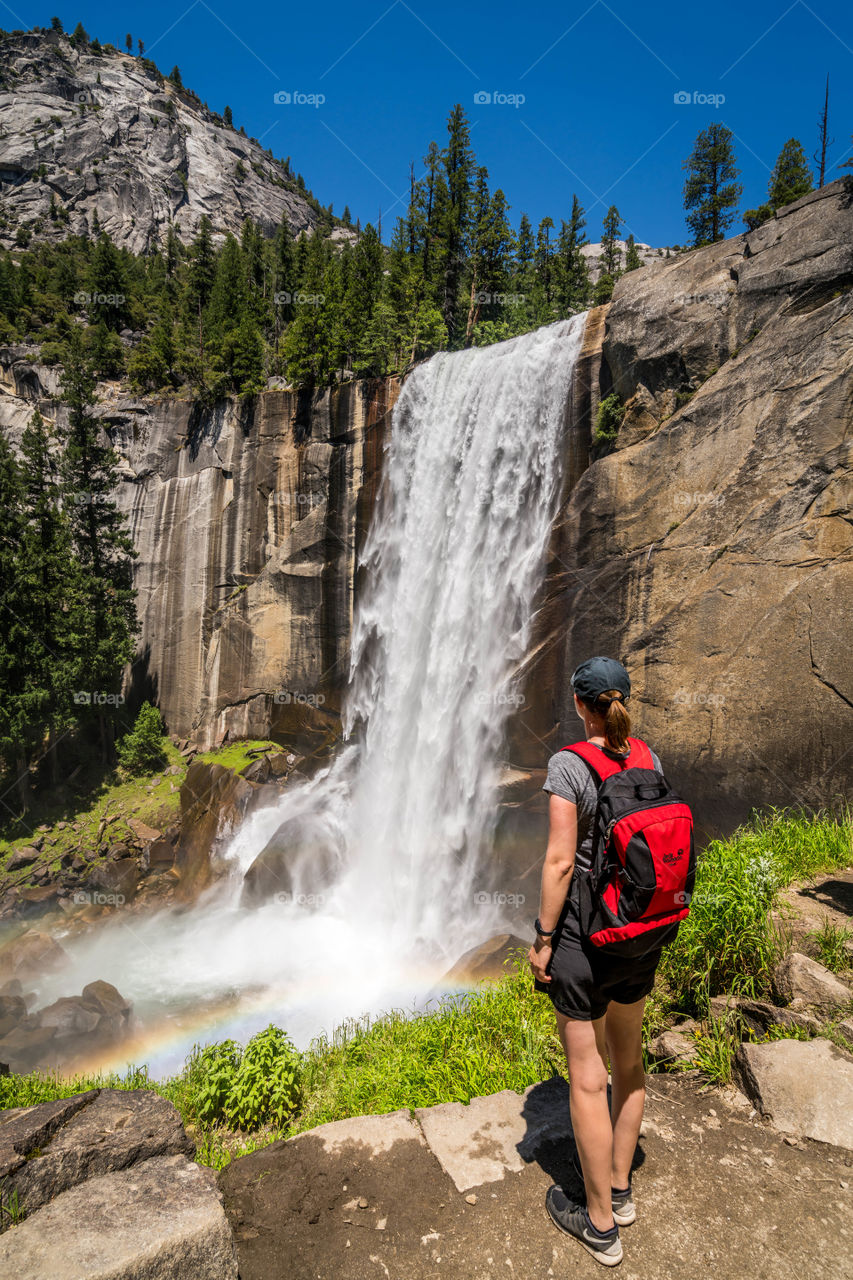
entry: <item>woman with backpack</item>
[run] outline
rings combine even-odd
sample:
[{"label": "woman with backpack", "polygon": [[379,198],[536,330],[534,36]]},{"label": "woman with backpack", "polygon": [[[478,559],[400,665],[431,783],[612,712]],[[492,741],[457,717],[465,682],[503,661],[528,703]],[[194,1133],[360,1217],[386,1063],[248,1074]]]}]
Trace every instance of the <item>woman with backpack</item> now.
[{"label": "woman with backpack", "polygon": [[[631,688],[627,669],[614,659],[596,656],[580,665],[571,678],[575,709],[584,725],[586,739],[552,755],[544,790],[549,793],[550,830],[543,871],[536,941],[528,953],[537,988],[551,997],[568,1066],[572,1124],[580,1162],[572,1161],[586,1192],[586,1203],[574,1203],[559,1186],[550,1187],[545,1204],[555,1225],[575,1238],[603,1265],[615,1266],[623,1259],[619,1228],[636,1220],[630,1176],[644,1109],[645,1081],[642,1054],[642,1025],[645,1000],[652,988],[662,946],[674,937],[688,901],[695,867],[690,812],[667,787],[659,758],[640,739],[629,739],[630,721],[626,706]],[[618,840],[605,844],[596,827],[604,822]],[[608,1057],[612,1084],[608,1107]]]}]

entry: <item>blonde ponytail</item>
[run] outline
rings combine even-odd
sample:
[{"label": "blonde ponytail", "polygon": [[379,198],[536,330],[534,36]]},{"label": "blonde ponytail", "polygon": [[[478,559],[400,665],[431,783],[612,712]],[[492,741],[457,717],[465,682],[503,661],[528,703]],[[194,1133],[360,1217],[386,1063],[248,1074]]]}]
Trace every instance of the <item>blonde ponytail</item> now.
[{"label": "blonde ponytail", "polygon": [[631,726],[630,717],[624,703],[622,692],[613,689],[600,692],[593,705],[594,712],[604,717],[604,733],[607,746],[613,751],[622,754],[628,750],[628,742]]}]

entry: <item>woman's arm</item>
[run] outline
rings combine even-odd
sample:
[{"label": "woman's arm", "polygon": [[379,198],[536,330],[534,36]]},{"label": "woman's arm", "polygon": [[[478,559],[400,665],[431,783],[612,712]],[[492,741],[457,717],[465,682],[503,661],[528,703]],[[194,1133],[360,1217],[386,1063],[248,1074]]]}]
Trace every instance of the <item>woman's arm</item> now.
[{"label": "woman's arm", "polygon": [[[539,914],[541,928],[549,930],[556,926],[567,896],[574,868],[577,840],[577,809],[576,804],[552,793],[549,804],[549,837],[542,874]],[[529,953],[529,960],[536,978],[543,982],[551,982],[546,970],[551,957],[551,945],[538,936]]]}]

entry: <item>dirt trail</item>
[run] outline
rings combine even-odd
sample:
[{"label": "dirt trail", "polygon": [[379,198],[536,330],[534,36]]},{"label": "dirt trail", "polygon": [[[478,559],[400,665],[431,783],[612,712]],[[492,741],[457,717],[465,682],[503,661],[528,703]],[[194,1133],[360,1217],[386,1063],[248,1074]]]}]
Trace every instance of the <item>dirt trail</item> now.
[{"label": "dirt trail", "polygon": [[[604,1270],[574,1241],[559,1234],[545,1214],[544,1195],[553,1179],[575,1190],[569,1159],[573,1147],[568,1120],[568,1086],[561,1079],[535,1086],[522,1097],[505,1092],[463,1108],[457,1104],[427,1109],[411,1120],[405,1112],[326,1126],[233,1162],[220,1176],[228,1214],[238,1242],[241,1280],[330,1280],[342,1276],[349,1280],[495,1280],[499,1277],[600,1276]],[[625,1280],[845,1280],[853,1275],[853,1153],[807,1141],[793,1146],[760,1120],[737,1091],[707,1088],[696,1073],[649,1077],[647,1112],[634,1175],[638,1222],[622,1231],[625,1258],[617,1273]]]}]

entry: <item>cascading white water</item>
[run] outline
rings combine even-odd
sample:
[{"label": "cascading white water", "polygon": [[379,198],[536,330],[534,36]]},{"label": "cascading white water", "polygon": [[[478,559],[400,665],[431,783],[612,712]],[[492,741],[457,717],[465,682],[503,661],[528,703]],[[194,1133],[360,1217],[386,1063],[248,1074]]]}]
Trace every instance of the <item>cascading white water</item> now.
[{"label": "cascading white water", "polygon": [[[465,948],[495,929],[501,911],[485,906],[478,888],[495,816],[494,791],[507,715],[513,704],[513,670],[526,651],[534,602],[559,491],[564,419],[586,317],[580,316],[494,346],[435,356],[410,374],[395,410],[384,465],[383,493],[362,556],[367,584],[356,610],[344,730],[350,742],[329,768],[247,822],[232,843],[231,856],[244,872],[282,822],[332,851],[338,871],[331,884],[317,885],[315,866],[306,858],[293,871],[293,901],[275,901],[250,912],[219,896],[184,916],[135,922],[110,964],[112,979],[139,1007],[231,991],[265,991],[261,1012],[217,1026],[217,1035],[238,1034],[274,1017],[300,1041],[346,1017],[418,1000]],[[106,931],[79,949],[84,976],[105,976]]]}]

